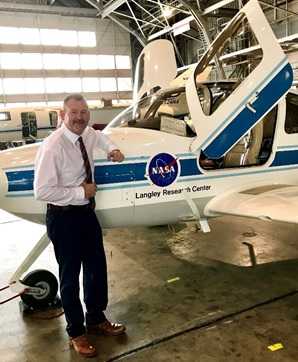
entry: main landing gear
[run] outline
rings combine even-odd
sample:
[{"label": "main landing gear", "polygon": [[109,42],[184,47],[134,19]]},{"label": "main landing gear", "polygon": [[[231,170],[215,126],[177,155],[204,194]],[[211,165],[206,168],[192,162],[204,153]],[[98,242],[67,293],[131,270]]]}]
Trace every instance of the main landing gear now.
[{"label": "main landing gear", "polygon": [[34,311],[49,308],[61,308],[61,303],[57,296],[58,284],[56,277],[49,271],[41,269],[33,271],[28,274],[21,280],[21,277],[30,267],[50,243],[46,233],[45,233],[24,260],[17,270],[9,280],[9,285],[1,289],[0,291],[4,290],[8,288],[14,293],[14,296],[0,302],[0,304],[4,304],[10,300],[20,296],[23,303],[23,311],[29,310]]},{"label": "main landing gear", "polygon": [[58,284],[56,277],[50,272],[46,270],[40,269],[31,272],[25,276],[22,280],[22,284],[28,286],[27,290],[23,293],[20,296],[25,305],[32,309],[39,309],[48,307],[54,304],[57,298]]}]

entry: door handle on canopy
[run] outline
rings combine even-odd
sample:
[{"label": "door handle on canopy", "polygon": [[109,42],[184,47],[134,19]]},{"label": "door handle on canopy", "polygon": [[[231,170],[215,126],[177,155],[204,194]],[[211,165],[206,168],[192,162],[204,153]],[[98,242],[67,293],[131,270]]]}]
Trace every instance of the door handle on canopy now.
[{"label": "door handle on canopy", "polygon": [[251,112],[255,113],[257,112],[255,108],[253,107],[253,103],[258,99],[259,95],[259,94],[260,93],[256,92],[251,99],[247,102],[246,106]]}]

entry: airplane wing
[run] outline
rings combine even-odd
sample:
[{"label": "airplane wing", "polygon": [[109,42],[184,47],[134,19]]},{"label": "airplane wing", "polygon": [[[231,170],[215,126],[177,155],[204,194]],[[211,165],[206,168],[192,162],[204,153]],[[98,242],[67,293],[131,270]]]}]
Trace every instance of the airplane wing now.
[{"label": "airplane wing", "polygon": [[207,204],[205,208],[205,215],[207,216],[232,215],[256,218],[269,221],[280,221],[292,223],[298,223],[298,186],[284,185],[272,185],[270,186],[263,187],[237,192],[233,192],[216,197]]}]

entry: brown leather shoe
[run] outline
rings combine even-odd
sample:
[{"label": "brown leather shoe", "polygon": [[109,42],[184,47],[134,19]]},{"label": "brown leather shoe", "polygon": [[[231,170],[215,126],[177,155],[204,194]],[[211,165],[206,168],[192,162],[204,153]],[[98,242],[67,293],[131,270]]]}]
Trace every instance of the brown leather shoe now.
[{"label": "brown leather shoe", "polygon": [[74,348],[77,353],[85,357],[93,357],[97,355],[97,352],[94,346],[90,344],[85,334],[74,338],[71,338],[69,342],[70,346]]},{"label": "brown leather shoe", "polygon": [[93,325],[88,325],[87,328],[87,333],[92,334],[99,335],[103,334],[107,336],[117,336],[123,334],[127,328],[123,325],[118,323],[111,323],[110,321],[106,320],[106,321],[99,324]]}]

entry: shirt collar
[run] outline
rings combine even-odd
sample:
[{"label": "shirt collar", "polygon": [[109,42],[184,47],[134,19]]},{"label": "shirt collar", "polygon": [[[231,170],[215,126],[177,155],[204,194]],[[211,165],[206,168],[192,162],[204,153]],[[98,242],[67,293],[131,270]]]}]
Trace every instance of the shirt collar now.
[{"label": "shirt collar", "polygon": [[[61,127],[63,130],[63,132],[66,137],[74,144],[76,144],[77,141],[80,136],[76,134],[71,131],[70,131],[63,123]],[[82,138],[84,138],[84,134],[86,134],[87,128],[86,126],[86,128],[82,134],[81,133]]]}]

